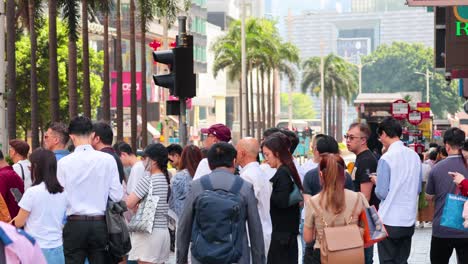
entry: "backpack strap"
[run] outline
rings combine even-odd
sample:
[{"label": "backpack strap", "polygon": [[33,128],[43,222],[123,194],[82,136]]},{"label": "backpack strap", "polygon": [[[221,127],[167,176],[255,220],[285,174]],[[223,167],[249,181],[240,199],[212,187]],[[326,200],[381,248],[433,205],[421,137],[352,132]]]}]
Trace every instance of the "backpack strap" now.
[{"label": "backpack strap", "polygon": [[213,187],[209,178],[209,176],[203,176],[200,180],[202,186],[204,190],[213,190]]},{"label": "backpack strap", "polygon": [[22,164],[18,162],[19,167],[20,166],[22,174],[22,179],[24,182],[25,178],[24,171]]},{"label": "backpack strap", "polygon": [[239,177],[241,176],[237,176],[236,175],[235,180],[230,190],[231,193],[238,194],[243,185],[243,180]]},{"label": "backpack strap", "polygon": [[345,221],[347,226],[348,225],[352,222],[352,221],[357,210],[357,208],[361,199],[361,197],[360,193],[356,193],[357,195],[356,201],[351,212],[351,214],[348,218],[348,221]]},{"label": "backpack strap", "polygon": [[325,221],[322,210],[320,209],[320,205],[316,205],[314,201],[313,201],[311,197],[310,200],[310,204],[311,204],[313,208],[316,213],[316,217],[321,219],[322,222],[325,227],[328,227],[328,223]]}]

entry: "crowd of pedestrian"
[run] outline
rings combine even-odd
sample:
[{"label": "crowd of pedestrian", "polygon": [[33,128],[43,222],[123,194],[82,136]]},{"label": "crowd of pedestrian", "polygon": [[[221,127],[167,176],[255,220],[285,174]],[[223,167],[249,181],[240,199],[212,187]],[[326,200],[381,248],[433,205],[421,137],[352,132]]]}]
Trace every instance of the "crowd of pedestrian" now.
[{"label": "crowd of pedestrian", "polygon": [[[445,132],[442,147],[432,143],[426,153],[419,155],[400,140],[403,131],[399,121],[388,117],[379,124],[376,132],[385,152],[381,156],[370,150],[368,144],[372,132],[365,123],[352,123],[344,137],[348,151],[357,155],[353,164],[345,164],[337,140],[325,134],[315,135],[310,150],[312,157],[301,165],[293,154],[300,140],[294,132],[275,128],[266,129],[261,140],[246,137],[233,144],[230,129],[222,124],[215,124],[201,131],[205,136],[202,148],[191,144],[184,146],[173,144],[166,147],[159,143],[147,145],[140,158],[127,142],[113,143],[113,130],[106,122],[93,122],[87,117],[76,117],[68,124],[52,123],[44,134],[43,147],[30,151],[29,143],[18,139],[9,141],[10,164],[0,151],[0,220],[11,223],[38,244],[45,262],[38,258],[37,263],[167,263],[171,250],[175,251],[177,264],[197,263],[216,264],[222,263],[293,264],[299,262],[299,251],[303,254],[303,263],[373,263],[375,243],[380,263],[407,263],[411,250],[412,237],[416,227],[432,226],[430,263],[447,263],[455,249],[460,263],[468,263],[468,231],[446,227],[442,222],[447,195],[454,194],[468,196],[468,143],[462,130],[453,127]],[[362,231],[368,229],[365,211],[374,206],[387,237],[379,242],[364,244]],[[119,209],[112,221],[109,212],[117,203]],[[465,216],[468,224],[468,208]]]}]

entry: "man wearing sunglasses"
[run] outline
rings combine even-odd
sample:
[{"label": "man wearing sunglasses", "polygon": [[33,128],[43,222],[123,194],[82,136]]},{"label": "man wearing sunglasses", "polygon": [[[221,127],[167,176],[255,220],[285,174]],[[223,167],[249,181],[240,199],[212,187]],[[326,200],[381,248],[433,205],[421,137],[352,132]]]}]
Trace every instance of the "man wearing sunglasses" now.
[{"label": "man wearing sunglasses", "polygon": [[[371,131],[368,125],[363,123],[355,123],[351,124],[347,133],[344,137],[345,137],[348,150],[356,155],[356,160],[351,175],[354,185],[355,192],[362,192],[368,200],[370,205],[374,205],[377,209],[380,202],[375,193],[375,187],[370,178],[370,174],[376,172],[377,168],[377,159],[373,153],[368,149],[367,141],[370,137]],[[366,264],[373,264],[373,246],[372,246],[365,249],[365,254]]]}]

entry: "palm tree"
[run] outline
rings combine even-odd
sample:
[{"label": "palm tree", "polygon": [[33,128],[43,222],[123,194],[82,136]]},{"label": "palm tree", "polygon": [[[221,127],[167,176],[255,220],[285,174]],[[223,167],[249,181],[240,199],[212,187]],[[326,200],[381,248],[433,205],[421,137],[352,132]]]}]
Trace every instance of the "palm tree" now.
[{"label": "palm tree", "polygon": [[146,76],[147,72],[146,61],[146,33],[148,29],[148,25],[154,18],[155,2],[150,0],[139,0],[139,13],[138,11],[139,16],[141,36],[140,45],[141,43],[141,69],[142,75],[141,79],[142,83],[141,108],[142,130],[141,128],[142,140],[142,146],[146,146],[148,144],[147,115],[147,101]]},{"label": "palm tree", "polygon": [[59,95],[58,72],[57,49],[57,0],[48,0],[49,24],[49,63],[50,67],[49,72],[49,93],[50,109],[51,117],[52,121],[57,122],[60,120]]},{"label": "palm tree", "polygon": [[69,60],[68,65],[68,86],[69,108],[69,118],[72,119],[78,115],[78,104],[77,81],[77,74],[78,70],[77,65],[77,52],[78,30],[78,26],[80,17],[79,10],[79,4],[77,0],[62,0],[61,5],[63,7],[62,14],[67,23],[68,31],[68,56]]},{"label": "palm tree", "polygon": [[31,129],[32,149],[39,147],[39,104],[38,99],[37,76],[36,70],[37,44],[35,24],[35,11],[36,0],[28,0],[29,26],[29,30],[31,46],[31,52],[30,61],[31,67],[30,72],[30,76],[31,110]]},{"label": "palm tree", "polygon": [[135,15],[136,9],[134,0],[130,0],[130,49],[131,57],[130,61],[131,65],[131,141],[132,149],[137,149],[137,112],[138,108],[137,103],[137,98],[136,75],[136,46],[135,23]]},{"label": "palm tree", "polygon": [[9,139],[16,139],[16,103],[17,105],[16,96],[16,67],[15,44],[16,39],[15,16],[15,0],[7,0],[6,4],[7,10],[6,9],[7,23],[7,61],[8,59],[7,72],[8,102],[8,131]]},{"label": "palm tree", "polygon": [[116,43],[116,56],[117,78],[117,104],[116,108],[117,116],[117,141],[123,141],[123,92],[122,88],[123,76],[122,51],[122,47],[121,43],[122,39],[121,18],[121,0],[117,0],[116,9],[117,40]]},{"label": "palm tree", "polygon": [[99,1],[99,5],[95,8],[102,12],[104,16],[103,26],[104,28],[103,44],[104,60],[104,73],[103,80],[104,82],[102,92],[102,105],[103,121],[110,123],[111,119],[110,114],[110,81],[109,48],[109,15],[111,10],[112,4],[112,0],[103,0]]},{"label": "palm tree", "polygon": [[83,55],[82,59],[83,73],[83,82],[82,86],[83,96],[83,112],[85,116],[91,118],[91,114],[90,91],[90,85],[89,54],[89,47],[88,24],[88,0],[82,0],[82,43]]},{"label": "palm tree", "polygon": [[[324,58],[324,76],[325,82],[324,93],[326,105],[325,105],[328,115],[325,115],[327,128],[324,132],[329,134],[333,124],[332,120],[338,115],[337,126],[338,127],[335,131],[339,132],[342,126],[340,119],[341,113],[339,113],[338,109],[332,109],[334,97],[338,98],[339,102],[343,99],[350,101],[354,93],[357,93],[357,75],[352,66],[341,58],[331,54]],[[320,90],[320,57],[313,57],[306,60],[303,64],[303,77],[302,88],[303,92],[310,90],[312,93],[319,94]],[[339,105],[340,103],[335,103],[335,105]]]}]

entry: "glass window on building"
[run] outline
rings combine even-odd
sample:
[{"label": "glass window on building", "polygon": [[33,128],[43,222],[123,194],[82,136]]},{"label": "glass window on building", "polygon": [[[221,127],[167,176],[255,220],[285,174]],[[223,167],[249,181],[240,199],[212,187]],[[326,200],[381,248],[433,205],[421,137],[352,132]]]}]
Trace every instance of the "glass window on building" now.
[{"label": "glass window on building", "polygon": [[199,120],[206,120],[207,118],[207,108],[205,107],[199,107]]}]

